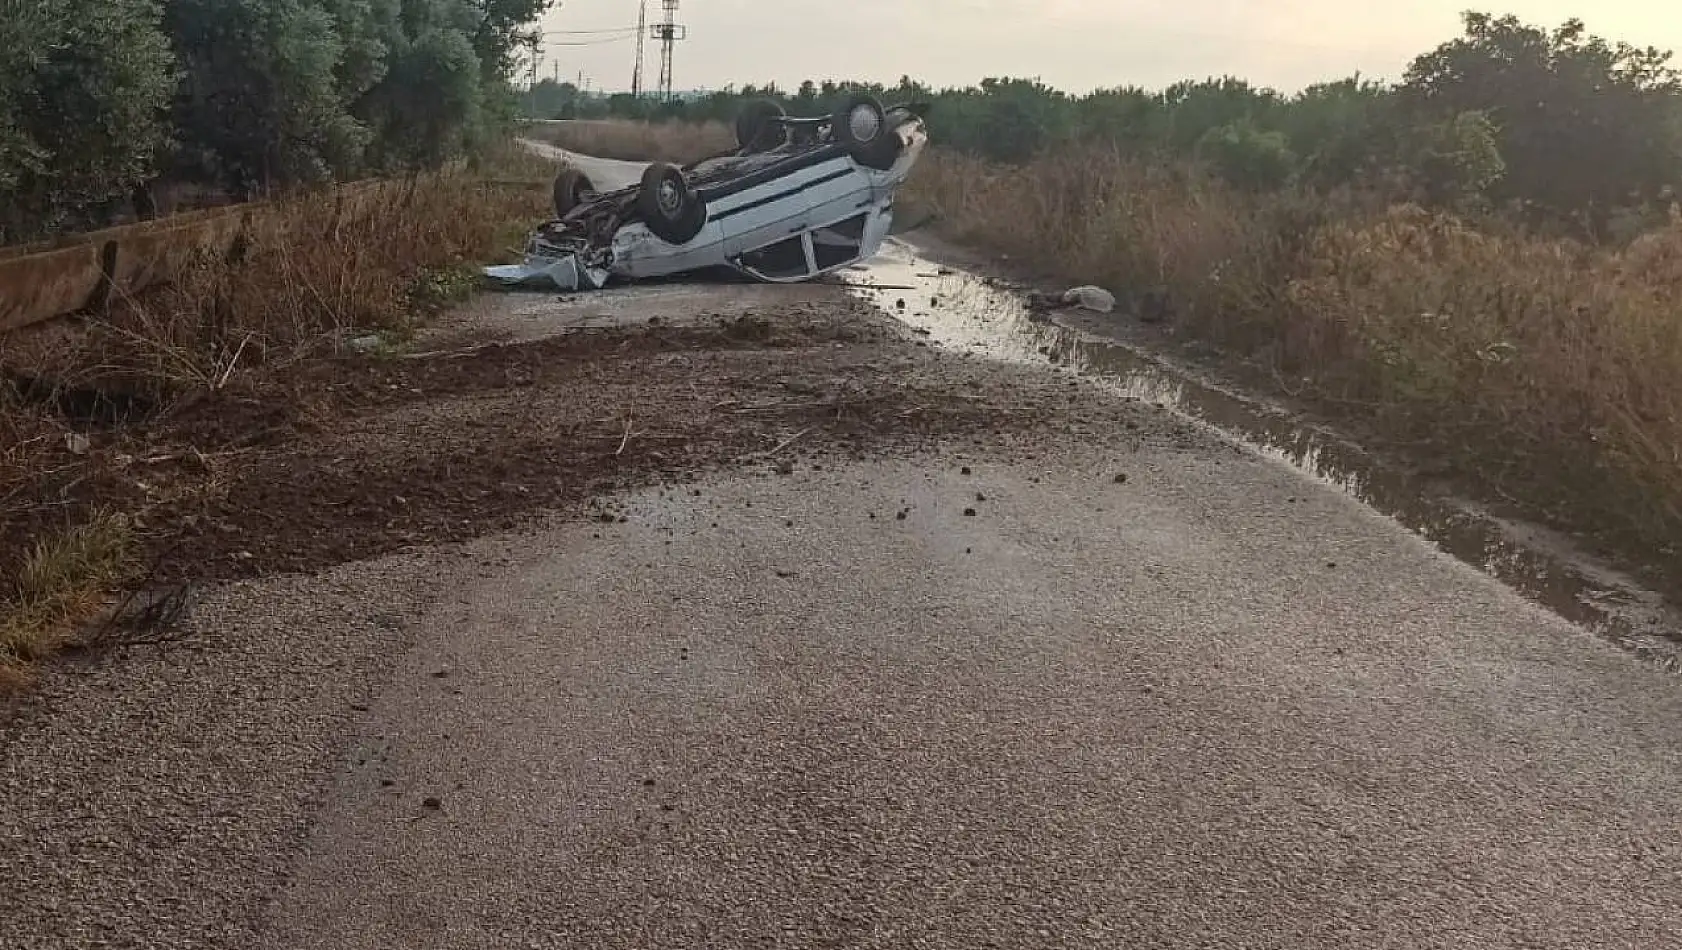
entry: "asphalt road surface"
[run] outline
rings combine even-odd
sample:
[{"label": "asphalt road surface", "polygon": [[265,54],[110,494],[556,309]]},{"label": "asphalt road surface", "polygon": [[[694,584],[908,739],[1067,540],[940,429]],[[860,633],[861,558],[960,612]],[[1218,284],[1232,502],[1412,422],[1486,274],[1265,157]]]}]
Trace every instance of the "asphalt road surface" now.
[{"label": "asphalt road surface", "polygon": [[537,155],[563,161],[581,170],[599,191],[609,191],[621,189],[639,183],[647,163],[600,158],[573,152],[536,140],[522,139],[520,143]]},{"label": "asphalt road surface", "polygon": [[717,470],[690,486],[628,493],[618,518],[557,521],[446,551],[423,548],[325,573],[245,582],[211,595],[200,622],[220,629],[218,647],[136,657],[130,667],[54,674],[45,703],[11,731],[0,770],[0,945],[37,950],[94,946],[312,948],[1232,948],[1682,948],[1682,694],[1677,681],[1536,607],[1330,488],[1139,408],[1089,415],[1102,393],[1070,389],[1079,425],[926,444],[914,451]]},{"label": "asphalt road surface", "polygon": [[371,712],[368,729],[391,743],[387,759],[338,782],[275,914],[271,947],[1467,947],[1682,947],[1677,683],[1648,671],[1291,471],[1214,451],[1140,453],[1118,486],[1113,456],[1049,450],[1037,458],[972,457],[970,477],[951,459],[849,466],[780,482],[724,478],[694,497],[636,499],[631,521],[596,540],[582,527],[544,536],[518,566],[462,590],[462,602],[430,618],[426,641]]}]

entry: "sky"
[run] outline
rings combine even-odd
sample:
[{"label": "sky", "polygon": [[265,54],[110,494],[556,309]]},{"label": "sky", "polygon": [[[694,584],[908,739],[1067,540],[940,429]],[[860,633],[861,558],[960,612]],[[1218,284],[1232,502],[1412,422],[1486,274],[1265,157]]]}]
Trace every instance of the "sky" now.
[{"label": "sky", "polygon": [[[1605,38],[1682,51],[1682,4],[1672,0],[1507,0],[1499,6],[1481,6],[1469,0],[893,0],[683,0],[675,18],[689,33],[674,51],[674,86],[707,89],[772,81],[791,89],[804,78],[876,80],[891,84],[905,73],[936,86],[969,85],[989,76],[1031,77],[1072,92],[1128,85],[1157,88],[1179,80],[1230,74],[1287,92],[1318,81],[1360,74],[1379,79],[1398,79],[1413,57],[1460,33],[1459,13],[1468,7],[1498,14],[1511,13],[1532,24],[1553,27],[1575,15]],[[585,81],[595,90],[628,90],[636,51],[629,34],[552,34],[540,67],[542,75]],[[606,30],[636,26],[638,0],[561,0],[542,23],[546,31]],[[658,46],[647,43],[646,85],[652,87],[658,74]],[[660,19],[661,0],[648,0],[650,22]]]}]

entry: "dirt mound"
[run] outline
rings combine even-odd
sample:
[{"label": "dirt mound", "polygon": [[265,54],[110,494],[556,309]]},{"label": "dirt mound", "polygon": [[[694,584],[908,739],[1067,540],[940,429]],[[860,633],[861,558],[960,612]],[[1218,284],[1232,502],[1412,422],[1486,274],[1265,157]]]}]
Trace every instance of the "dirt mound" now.
[{"label": "dirt mound", "polygon": [[1068,415],[1067,383],[930,351],[893,324],[838,297],[831,312],[745,313],[695,325],[580,329],[537,342],[480,345],[413,356],[349,356],[319,363],[259,387],[177,406],[135,430],[93,436],[93,450],[68,462],[56,488],[57,506],[7,524],[8,543],[95,502],[139,512],[153,581],[230,579],[280,571],[309,571],[418,544],[453,541],[516,526],[539,510],[592,518],[591,500],[616,489],[680,481],[725,464],[757,466],[769,476],[840,453],[905,451],[954,439],[1037,429]]}]

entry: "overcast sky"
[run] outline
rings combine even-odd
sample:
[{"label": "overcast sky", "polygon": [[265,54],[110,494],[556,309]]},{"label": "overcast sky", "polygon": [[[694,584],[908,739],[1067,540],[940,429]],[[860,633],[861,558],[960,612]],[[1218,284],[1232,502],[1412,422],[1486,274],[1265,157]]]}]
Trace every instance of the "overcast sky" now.
[{"label": "overcast sky", "polygon": [[[938,85],[969,85],[986,76],[1034,77],[1073,92],[1123,85],[1161,86],[1180,79],[1230,74],[1285,90],[1358,72],[1378,78],[1397,78],[1412,57],[1457,34],[1459,12],[1468,7],[1518,15],[1529,22],[1552,27],[1577,14],[1593,32],[1612,39],[1682,51],[1682,2],[1667,0],[1509,0],[1498,6],[1477,6],[1465,0],[936,0],[683,0],[677,20],[688,27],[688,39],[677,45],[674,74],[678,88],[710,88],[773,81],[790,88],[804,78],[896,81],[902,73]],[[551,35],[541,72],[575,80],[581,71],[594,89],[629,89],[635,50],[628,37],[599,45],[562,47],[556,43],[602,38],[582,35]],[[545,19],[546,30],[596,30],[635,26],[638,0],[563,0]],[[646,72],[651,87],[658,73],[658,49],[649,43]],[[660,17],[660,0],[649,0],[651,22]]]}]

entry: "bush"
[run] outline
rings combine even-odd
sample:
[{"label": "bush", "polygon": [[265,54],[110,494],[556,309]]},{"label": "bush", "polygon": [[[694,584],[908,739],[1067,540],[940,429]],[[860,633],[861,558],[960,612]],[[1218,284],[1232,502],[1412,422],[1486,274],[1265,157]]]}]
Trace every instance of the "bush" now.
[{"label": "bush", "polygon": [[1208,131],[1197,144],[1197,157],[1212,167],[1216,174],[1233,186],[1250,191],[1274,190],[1283,187],[1293,176],[1297,162],[1284,133],[1259,129],[1246,119]]}]

